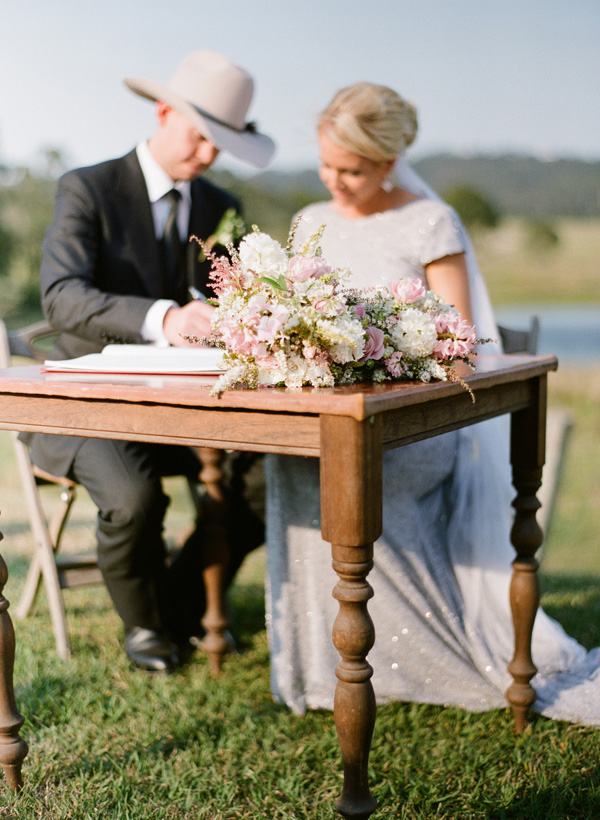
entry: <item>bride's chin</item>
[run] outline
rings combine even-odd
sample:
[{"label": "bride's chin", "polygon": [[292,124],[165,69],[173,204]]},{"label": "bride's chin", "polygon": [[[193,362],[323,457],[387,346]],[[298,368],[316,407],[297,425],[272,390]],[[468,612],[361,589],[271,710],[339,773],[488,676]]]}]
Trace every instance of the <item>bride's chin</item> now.
[{"label": "bride's chin", "polygon": [[349,204],[352,200],[352,196],[348,194],[336,193],[332,193],[332,198],[334,202],[345,205]]}]

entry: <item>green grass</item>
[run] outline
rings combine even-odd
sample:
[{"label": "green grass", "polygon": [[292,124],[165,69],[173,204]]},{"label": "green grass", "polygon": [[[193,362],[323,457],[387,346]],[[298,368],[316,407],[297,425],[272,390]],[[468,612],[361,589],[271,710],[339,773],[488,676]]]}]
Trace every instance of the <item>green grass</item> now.
[{"label": "green grass", "polygon": [[526,222],[515,218],[506,218],[497,229],[474,236],[478,259],[490,290],[493,303],[499,305],[543,302],[556,303],[600,302],[600,281],[598,261],[600,257],[600,219],[559,219],[553,224],[558,237],[558,245],[541,249],[531,243]]},{"label": "green grass", "polygon": [[[248,560],[231,595],[235,629],[246,650],[227,660],[221,680],[211,678],[205,658],[197,654],[187,668],[169,677],[150,677],[130,669],[121,648],[121,628],[102,587],[65,592],[75,656],[69,665],[57,660],[43,594],[34,614],[17,625],[16,697],[26,720],[21,734],[31,746],[24,765],[25,787],[19,796],[0,792],[0,817],[12,820],[146,820],[323,820],[338,817],[332,805],[341,788],[340,756],[331,714],[318,712],[300,718],[272,702],[269,691],[269,659],[264,625],[263,552],[259,551]],[[579,727],[535,716],[525,732],[516,738],[507,709],[476,715],[458,709],[399,703],[379,709],[370,762],[371,789],[381,805],[374,817],[419,820],[564,820],[600,817],[600,728]],[[588,647],[600,644],[600,493],[600,368],[583,372],[560,372],[551,376],[551,402],[571,408],[575,420],[552,530],[544,548],[542,581],[544,607]],[[29,545],[7,434],[0,434],[0,484],[2,551],[11,570],[6,595],[16,603],[24,576]],[[70,538],[71,548],[93,544],[93,507],[84,499],[78,506]],[[175,500],[167,528],[172,537],[188,519],[183,487],[173,483]]]}]

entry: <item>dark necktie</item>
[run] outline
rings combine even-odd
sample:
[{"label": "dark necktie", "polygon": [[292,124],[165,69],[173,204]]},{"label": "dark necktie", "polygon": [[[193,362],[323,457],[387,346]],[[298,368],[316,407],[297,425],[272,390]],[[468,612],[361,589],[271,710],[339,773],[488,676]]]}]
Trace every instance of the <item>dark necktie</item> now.
[{"label": "dark necktie", "polygon": [[166,296],[180,302],[185,301],[185,283],[184,248],[180,236],[177,223],[178,206],[181,199],[181,193],[175,189],[171,189],[163,198],[170,204],[170,209],[165,226],[163,237]]}]

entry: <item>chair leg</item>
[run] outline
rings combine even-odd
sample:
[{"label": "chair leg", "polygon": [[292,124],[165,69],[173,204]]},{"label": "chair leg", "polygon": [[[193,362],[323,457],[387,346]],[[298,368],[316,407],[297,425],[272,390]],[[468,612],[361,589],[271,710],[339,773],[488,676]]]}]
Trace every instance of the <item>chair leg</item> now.
[{"label": "chair leg", "polygon": [[30,602],[25,598],[20,601],[16,611],[19,617],[24,617],[33,602],[39,585],[40,573],[44,580],[54,634],[57,653],[62,659],[68,660],[71,654],[66,615],[55,559],[54,550],[49,534],[44,513],[32,472],[27,448],[17,441],[16,453],[18,466],[21,473],[36,549],[28,577],[25,592],[30,597]]},{"label": "chair leg", "polygon": [[[42,582],[42,569],[37,551],[32,559],[21,596],[14,611],[16,619],[23,620],[29,614],[36,600]],[[48,532],[53,553],[56,555],[71,507],[75,499],[75,487],[62,487],[61,492],[61,502],[57,507],[48,528]]]}]

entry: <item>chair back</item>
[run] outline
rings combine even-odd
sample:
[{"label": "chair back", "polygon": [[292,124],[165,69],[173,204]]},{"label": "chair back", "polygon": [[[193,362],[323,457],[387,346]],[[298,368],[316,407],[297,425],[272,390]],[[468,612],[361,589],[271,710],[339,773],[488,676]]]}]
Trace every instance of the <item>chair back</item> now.
[{"label": "chair back", "polygon": [[539,320],[535,315],[531,320],[529,329],[525,330],[518,330],[499,325],[498,328],[504,353],[522,353],[535,354],[537,351],[539,332]]},{"label": "chair back", "polygon": [[45,319],[16,330],[8,330],[4,321],[0,319],[0,367],[5,368],[11,366],[11,356],[19,356],[43,362],[48,356],[50,348],[48,342],[58,334]]}]

